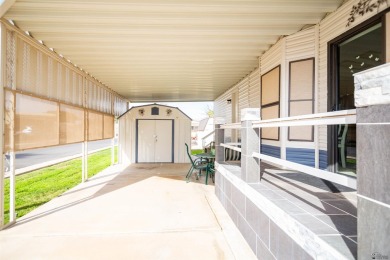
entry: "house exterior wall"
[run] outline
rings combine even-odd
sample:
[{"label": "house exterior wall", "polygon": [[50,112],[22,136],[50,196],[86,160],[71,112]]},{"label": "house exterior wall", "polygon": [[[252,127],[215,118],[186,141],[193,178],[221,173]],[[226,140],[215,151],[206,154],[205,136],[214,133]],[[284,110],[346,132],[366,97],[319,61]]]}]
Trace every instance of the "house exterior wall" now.
[{"label": "house exterior wall", "polygon": [[[289,73],[289,62],[310,58],[314,58],[314,113],[322,113],[328,111],[328,42],[360,24],[390,6],[390,1],[386,4],[380,6],[378,10],[367,13],[363,16],[357,16],[354,22],[347,26],[348,20],[352,7],[358,4],[360,0],[352,0],[347,2],[334,12],[328,15],[318,24],[281,39],[259,58],[259,67],[250,74],[229,89],[215,100],[215,113],[216,117],[224,117],[227,123],[232,123],[231,110],[231,105],[225,101],[232,98],[232,93],[237,92],[239,95],[239,109],[250,107],[260,107],[261,83],[261,76],[277,66],[281,65],[280,76],[280,117],[288,117]],[[314,127],[314,138],[313,142],[306,142],[288,141],[287,128],[280,129],[280,141],[262,140],[262,152],[285,159],[293,160],[302,162],[307,165],[314,165],[322,169],[327,167],[327,126]],[[305,159],[300,158],[290,153],[300,153]],[[390,28],[388,26],[385,31],[389,32]],[[229,137],[229,131],[224,135]],[[390,51],[388,49],[387,56]]]},{"label": "house exterior wall", "polygon": [[[191,142],[191,120],[182,112],[176,108],[165,106],[157,105],[152,105],[134,107],[119,118],[119,129],[120,127],[119,136],[119,157],[120,163],[130,164],[136,162],[136,119],[165,119],[174,120],[174,163],[188,163],[189,161],[186,151],[185,142],[190,146]],[[151,115],[151,107],[159,107],[159,115]],[[139,109],[144,109],[144,114],[143,116],[139,114]],[[167,115],[167,108],[172,111],[170,115]]]},{"label": "house exterior wall", "polygon": [[255,70],[249,75],[249,97],[248,95],[249,101],[249,107],[259,107],[260,105],[260,70],[259,68]]}]

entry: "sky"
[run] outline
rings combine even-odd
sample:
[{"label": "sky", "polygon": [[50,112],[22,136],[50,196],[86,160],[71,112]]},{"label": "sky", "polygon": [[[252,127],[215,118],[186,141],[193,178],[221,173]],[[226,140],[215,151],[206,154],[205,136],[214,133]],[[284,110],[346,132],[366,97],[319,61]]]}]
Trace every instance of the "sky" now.
[{"label": "sky", "polygon": [[[191,118],[195,121],[198,121],[207,117],[208,117],[206,113],[208,109],[206,108],[211,108],[209,109],[213,110],[213,102],[158,102],[158,104],[166,105],[170,106],[177,107],[185,113]],[[149,103],[131,103],[130,106],[138,106],[147,104],[151,104]]]}]

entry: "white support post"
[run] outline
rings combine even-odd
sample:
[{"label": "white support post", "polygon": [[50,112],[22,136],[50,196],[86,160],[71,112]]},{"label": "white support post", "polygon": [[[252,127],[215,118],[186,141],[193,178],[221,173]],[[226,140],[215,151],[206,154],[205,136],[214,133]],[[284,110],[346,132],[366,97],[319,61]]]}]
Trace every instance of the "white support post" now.
[{"label": "white support post", "polygon": [[[10,191],[9,218],[9,222],[11,223],[15,221],[16,220],[16,216],[15,193],[16,189],[15,184],[16,184],[15,179],[15,151],[14,153],[13,151],[8,154],[10,155],[9,162],[9,179]],[[12,146],[14,146],[13,143],[13,139],[15,139],[11,137]]]},{"label": "white support post", "polygon": [[9,156],[9,183],[10,187],[9,192],[9,223],[15,222],[16,218],[16,185],[15,168],[16,170],[15,163],[15,137],[14,139],[15,133],[15,104],[15,95],[6,95],[5,99],[6,117],[9,122],[9,134],[8,132],[10,149]]},{"label": "white support post", "polygon": [[224,148],[222,145],[223,142],[224,144],[225,132],[225,131],[222,127],[221,129],[221,125],[225,123],[225,119],[223,118],[218,118],[218,117],[214,119],[215,127],[215,148],[216,152],[215,157],[215,161],[219,163],[224,161],[225,159],[224,152]]},{"label": "white support post", "polygon": [[252,128],[252,121],[260,120],[260,108],[246,108],[241,110],[241,134],[242,138],[241,145],[241,179],[248,183],[258,183],[260,180],[260,160],[252,156],[253,152],[258,151],[260,146],[260,132],[258,128]]}]

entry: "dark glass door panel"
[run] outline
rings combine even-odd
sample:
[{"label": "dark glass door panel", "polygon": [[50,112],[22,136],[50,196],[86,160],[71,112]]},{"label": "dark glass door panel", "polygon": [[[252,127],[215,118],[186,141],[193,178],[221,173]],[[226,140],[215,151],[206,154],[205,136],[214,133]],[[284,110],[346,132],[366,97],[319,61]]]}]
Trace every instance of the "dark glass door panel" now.
[{"label": "dark glass door panel", "polygon": [[[334,44],[333,49],[336,55],[333,55],[334,59],[333,63],[336,68],[335,74],[337,80],[333,81],[336,86],[331,94],[330,99],[336,100],[332,110],[341,110],[354,109],[354,79],[353,74],[375,67],[384,63],[384,43],[382,23],[380,22],[374,25],[344,39],[344,40]],[[356,125],[339,125],[333,130],[334,150],[332,154],[334,157],[335,171],[343,174],[356,175]]]}]

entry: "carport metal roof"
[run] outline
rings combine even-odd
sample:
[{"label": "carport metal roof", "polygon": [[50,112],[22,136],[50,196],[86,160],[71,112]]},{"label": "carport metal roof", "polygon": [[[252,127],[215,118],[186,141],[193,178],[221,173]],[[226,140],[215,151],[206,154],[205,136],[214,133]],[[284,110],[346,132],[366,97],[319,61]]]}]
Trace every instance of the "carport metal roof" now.
[{"label": "carport metal roof", "polygon": [[343,1],[339,0],[253,0],[246,1],[220,0],[57,0],[17,0],[3,17],[12,21],[23,31],[28,31],[30,35],[89,73],[115,91],[134,102],[159,101],[198,101],[213,100],[223,92],[258,67],[258,58],[282,36],[296,32],[306,25],[318,23],[327,13],[335,10]]}]

